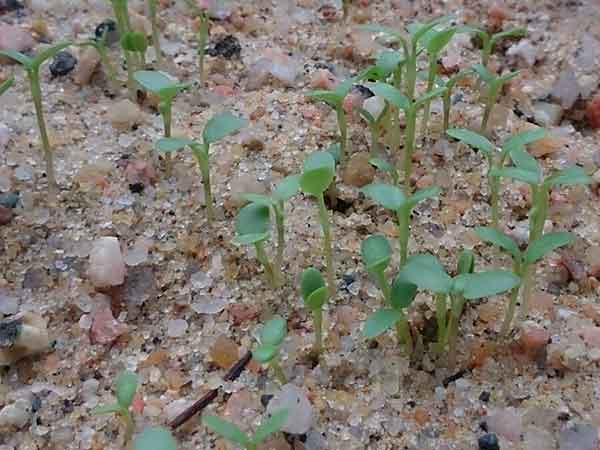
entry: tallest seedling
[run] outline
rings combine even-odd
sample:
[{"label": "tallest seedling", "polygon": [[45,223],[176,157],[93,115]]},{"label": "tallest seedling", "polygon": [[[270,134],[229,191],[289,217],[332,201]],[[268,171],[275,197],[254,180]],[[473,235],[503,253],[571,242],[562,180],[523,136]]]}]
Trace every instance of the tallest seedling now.
[{"label": "tallest seedling", "polygon": [[69,41],[44,50],[40,52],[32,58],[21,53],[11,50],[0,51],[0,56],[4,56],[12,59],[18,62],[25,68],[30,84],[31,93],[34,104],[38,126],[40,134],[46,167],[46,171],[48,183],[49,194],[52,199],[57,189],[54,171],[53,154],[49,140],[43,113],[42,98],[40,83],[40,68],[43,63],[53,57],[59,52],[72,44]]}]

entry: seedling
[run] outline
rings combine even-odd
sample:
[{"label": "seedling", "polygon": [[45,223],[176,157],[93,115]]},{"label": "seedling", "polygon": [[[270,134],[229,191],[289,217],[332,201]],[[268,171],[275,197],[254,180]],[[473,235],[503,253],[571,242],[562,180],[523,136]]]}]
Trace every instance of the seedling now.
[{"label": "seedling", "polygon": [[345,98],[351,90],[355,79],[349,79],[340,84],[333,91],[323,90],[317,90],[306,93],[306,96],[323,102],[335,110],[337,117],[338,126],[340,134],[340,162],[341,168],[345,166],[348,156],[349,151],[348,146],[348,127],[346,113],[343,107],[344,100]]},{"label": "seedling", "polygon": [[288,410],[284,409],[273,413],[258,427],[252,437],[243,432],[238,426],[228,421],[226,421],[216,416],[203,416],[202,423],[207,427],[232,443],[241,447],[247,450],[258,450],[259,446],[271,435],[281,430],[288,420]]},{"label": "seedling", "polygon": [[438,97],[444,94],[447,88],[436,88],[430,91],[415,101],[412,101],[399,90],[388,84],[379,82],[377,83],[369,83],[368,86],[375,94],[385,99],[400,110],[404,110],[406,122],[403,170],[404,174],[404,187],[405,195],[410,195],[411,189],[410,179],[412,171],[412,160],[415,147],[416,121],[418,111],[434,98]]},{"label": "seedling", "polygon": [[[147,91],[155,95],[159,98],[159,104],[158,109],[163,119],[164,127],[164,138],[171,138],[172,120],[172,104],[177,94],[190,86],[192,83],[181,83],[164,72],[156,71],[137,71],[134,75],[135,80]],[[169,179],[172,172],[172,166],[170,152],[167,152],[165,156],[166,174]]]},{"label": "seedling", "polygon": [[[160,151],[166,153],[168,157],[170,153],[179,151],[183,149],[187,146],[191,149],[200,169],[204,189],[205,205],[207,209],[207,218],[210,225],[214,219],[214,211],[210,177],[209,155],[210,145],[215,143],[236,132],[247,125],[247,120],[227,112],[213,116],[208,122],[203,129],[203,143],[188,139],[175,138],[165,137],[156,142],[156,148]],[[165,135],[167,130],[167,122],[165,122]],[[170,114],[168,131],[170,132]]]},{"label": "seedling", "polygon": [[443,104],[443,129],[444,133],[448,130],[452,103],[452,93],[454,88],[458,82],[469,76],[473,73],[472,69],[468,69],[470,70],[461,71],[449,78],[445,83],[441,82],[441,85],[447,89],[442,96]]},{"label": "seedling", "polygon": [[269,207],[273,213],[275,219],[277,231],[277,252],[274,264],[278,271],[283,265],[283,257],[285,245],[285,202],[297,194],[300,188],[300,175],[292,175],[283,179],[270,196],[258,194],[243,194],[241,197],[250,202],[263,204]]},{"label": "seedling", "polygon": [[199,21],[197,34],[198,56],[198,61],[200,76],[200,86],[204,85],[205,78],[204,69],[204,62],[206,46],[208,40],[209,26],[209,16],[207,11],[199,7],[196,1],[192,0],[185,0],[188,5],[194,12],[197,16]]},{"label": "seedling", "polygon": [[382,334],[391,328],[395,327],[399,342],[404,342],[407,354],[411,355],[413,351],[413,341],[407,316],[405,310],[413,303],[418,287],[398,276],[391,285],[385,275],[385,271],[391,262],[392,249],[387,239],[380,235],[372,235],[362,242],[361,249],[362,260],[369,273],[376,281],[384,296],[385,303],[383,307],[368,317],[363,330],[364,335],[369,339],[373,339]]},{"label": "seedling", "polygon": [[333,156],[328,152],[319,151],[313,153],[305,160],[304,165],[303,172],[300,179],[300,188],[306,194],[316,197],[319,210],[319,218],[323,233],[323,250],[326,261],[329,292],[333,296],[336,291],[333,258],[332,240],[330,224],[326,207],[324,200],[324,193],[332,183],[335,175],[335,161]]},{"label": "seedling", "polygon": [[101,406],[92,410],[92,415],[97,415],[118,414],[126,427],[125,438],[125,442],[129,442],[133,434],[135,425],[132,415],[129,409],[136,393],[138,382],[138,376],[132,372],[126,371],[120,374],[116,381],[116,391],[117,403]]},{"label": "seedling", "polygon": [[472,27],[461,27],[465,31],[471,31],[476,33],[480,38],[482,42],[481,61],[482,65],[487,68],[489,61],[489,59],[497,43],[501,40],[507,38],[523,37],[527,35],[527,30],[523,28],[515,28],[511,29],[491,35],[484,30]]},{"label": "seedling", "polygon": [[[451,368],[456,365],[457,351],[458,323],[466,301],[497,295],[517,287],[520,281],[519,277],[508,271],[491,271],[472,273],[473,264],[472,257],[468,254],[460,259],[458,275],[453,278],[448,275],[439,261],[434,255],[422,254],[411,257],[401,272],[402,279],[415,285],[422,289],[428,290],[436,294],[436,311],[438,326],[438,351],[441,351],[448,343],[448,361]],[[451,300],[449,319],[447,312],[447,299],[448,295]]]},{"label": "seedling", "polygon": [[154,427],[143,430],[134,440],[133,445],[133,450],[177,450],[177,444],[170,431],[160,427]]},{"label": "seedling", "polygon": [[[575,239],[573,234],[566,232],[558,232],[545,234],[536,240],[529,243],[526,250],[521,252],[517,243],[511,237],[493,228],[481,227],[477,229],[477,233],[482,240],[496,246],[507,253],[512,257],[513,265],[513,273],[520,278],[524,278],[529,271],[530,266],[535,265],[538,261],[551,252],[561,247],[571,244]],[[514,318],[517,304],[520,285],[512,289],[510,301],[506,310],[505,317],[501,331],[501,337],[507,337],[511,329],[511,324]]]},{"label": "seedling", "polygon": [[487,91],[485,95],[485,107],[480,128],[480,134],[487,134],[488,122],[502,88],[505,83],[517,77],[520,73],[519,71],[511,72],[502,76],[497,76],[488,71],[484,65],[476,64],[473,69],[487,86]]},{"label": "seedling", "polygon": [[259,346],[253,351],[253,358],[258,362],[262,364],[269,364],[278,381],[284,386],[287,382],[286,377],[280,364],[280,350],[287,333],[287,324],[285,320],[278,316],[276,316],[265,324],[259,332]]},{"label": "seedling", "polygon": [[152,28],[152,42],[155,50],[158,67],[162,65],[162,53],[160,41],[160,31],[157,13],[158,7],[158,0],[148,0],[148,8],[149,16]]},{"label": "seedling", "polygon": [[385,208],[395,212],[398,226],[401,261],[401,267],[406,263],[408,255],[408,246],[410,231],[410,219],[412,211],[417,204],[421,201],[438,196],[441,191],[439,187],[434,187],[422,189],[407,197],[398,187],[382,183],[372,183],[361,189],[364,194]]},{"label": "seedling", "polygon": [[313,348],[313,353],[318,356],[322,350],[322,327],[323,307],[330,297],[330,291],[327,287],[321,273],[316,269],[311,267],[304,271],[301,278],[301,293],[305,304],[311,311],[313,318],[313,325],[315,333],[315,340]]},{"label": "seedling", "polygon": [[49,193],[50,199],[55,196],[57,189],[56,181],[54,172],[53,153],[49,140],[43,113],[42,94],[40,84],[40,68],[44,62],[54,57],[58,53],[72,44],[69,42],[64,42],[38,52],[33,58],[13,50],[0,50],[0,55],[14,60],[23,66],[27,74],[29,80],[31,93],[35,109],[37,122],[40,134],[45,162]]},{"label": "seedling", "polygon": [[[558,171],[547,177],[543,177],[542,169],[537,160],[526,151],[524,145],[516,145],[508,149],[509,154],[514,166],[494,169],[490,172],[492,176],[511,178],[525,183],[530,186],[532,205],[529,215],[529,242],[533,243],[542,238],[544,225],[548,215],[550,199],[550,190],[555,186],[578,185],[590,184],[592,180],[580,167],[573,167]],[[527,317],[532,285],[532,272],[531,267],[523,273],[523,289],[521,311],[522,317]]]},{"label": "seedling", "polygon": [[497,152],[495,147],[488,139],[481,135],[467,129],[451,129],[447,131],[448,135],[482,152],[486,157],[488,164],[488,186],[490,195],[491,215],[491,222],[494,227],[498,227],[499,213],[499,201],[500,179],[496,176],[491,175],[493,170],[503,168],[510,153],[511,149],[529,144],[545,137],[547,133],[545,129],[539,128],[515,135],[505,142],[501,151]]},{"label": "seedling", "polygon": [[[137,54],[139,62],[138,67],[144,69],[146,64],[145,60],[145,56],[148,46],[148,41],[144,33],[131,31],[121,37],[121,46],[126,52],[130,52],[134,54]],[[134,73],[134,77],[136,76]]]},{"label": "seedling", "polygon": [[0,84],[0,96],[4,94],[9,88],[13,86],[15,80],[14,77],[11,77]]},{"label": "seedling", "polygon": [[[129,17],[128,0],[110,0],[112,5],[116,21],[119,36],[123,37],[130,32],[131,28]],[[129,95],[133,101],[136,97],[136,90],[133,76],[135,69],[135,64],[133,60],[132,54],[124,49],[124,53],[126,61],[128,80]]]},{"label": "seedling", "polygon": [[275,288],[281,284],[281,278],[280,269],[274,266],[270,261],[265,249],[264,244],[269,238],[270,216],[269,207],[262,203],[250,203],[239,210],[236,220],[236,236],[233,241],[234,244],[239,246],[248,245],[254,245],[257,254],[257,258],[264,268],[266,277],[269,283]]}]

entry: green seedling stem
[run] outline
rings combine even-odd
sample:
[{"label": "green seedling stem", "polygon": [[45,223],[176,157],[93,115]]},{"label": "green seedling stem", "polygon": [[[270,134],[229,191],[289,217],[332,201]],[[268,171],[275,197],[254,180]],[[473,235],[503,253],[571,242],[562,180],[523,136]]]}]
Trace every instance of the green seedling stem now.
[{"label": "green seedling stem", "polygon": [[[131,31],[131,27],[129,17],[128,4],[128,0],[110,0],[112,5],[119,34],[122,37]],[[127,85],[128,85],[130,100],[135,101],[136,97],[136,90],[134,77],[134,73],[136,69],[136,65],[134,61],[134,56],[131,51],[124,50],[124,54],[126,62],[128,79]]]},{"label": "green seedling stem", "polygon": [[161,46],[160,41],[160,30],[158,18],[158,0],[148,0],[148,10],[150,18],[152,29],[152,40],[156,55],[157,66],[161,67],[163,63]]}]

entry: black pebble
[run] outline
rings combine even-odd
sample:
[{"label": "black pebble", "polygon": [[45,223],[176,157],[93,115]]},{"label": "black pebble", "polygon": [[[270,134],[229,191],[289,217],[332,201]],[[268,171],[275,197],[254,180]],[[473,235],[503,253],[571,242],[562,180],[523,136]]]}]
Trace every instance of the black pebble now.
[{"label": "black pebble", "polygon": [[68,51],[61,51],[54,57],[50,66],[50,71],[53,77],[65,76],[72,71],[77,63],[77,59]]},{"label": "black pebble", "polygon": [[264,408],[266,408],[273,397],[274,396],[269,394],[265,394],[261,396],[260,401]]},{"label": "black pebble", "polygon": [[24,8],[23,4],[16,0],[0,0],[0,13],[4,13],[16,10],[22,9]]},{"label": "black pebble", "polygon": [[241,46],[238,39],[232,35],[219,36],[216,41],[210,47],[207,52],[211,56],[222,56],[228,59],[234,57],[234,56],[239,57],[241,54]]},{"label": "black pebble", "polygon": [[8,208],[14,208],[17,206],[19,199],[19,194],[10,192],[6,193],[0,194],[0,205],[5,207]]},{"label": "black pebble", "polygon": [[144,190],[144,184],[140,182],[136,182],[136,183],[129,184],[129,188],[132,193],[138,194],[143,192]]},{"label": "black pebble", "polygon": [[119,41],[119,36],[116,25],[115,21],[111,19],[106,19],[98,25],[95,30],[95,36],[96,40],[100,40],[103,37],[104,33],[107,33],[107,46],[110,46],[114,44]]},{"label": "black pebble", "polygon": [[479,438],[478,443],[480,450],[500,450],[499,442],[497,437],[494,433],[489,433]]},{"label": "black pebble", "polygon": [[490,400],[491,394],[489,391],[482,391],[479,397],[479,400],[485,403],[486,403]]}]

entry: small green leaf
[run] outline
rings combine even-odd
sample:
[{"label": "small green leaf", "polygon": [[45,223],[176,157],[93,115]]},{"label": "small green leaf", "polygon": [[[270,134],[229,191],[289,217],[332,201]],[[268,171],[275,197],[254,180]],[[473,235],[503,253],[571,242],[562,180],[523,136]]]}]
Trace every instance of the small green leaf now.
[{"label": "small green leaf", "polygon": [[33,59],[21,53],[14,50],[0,50],[0,56],[3,56],[12,59],[16,61],[22,65],[28,70],[32,68],[34,61]]},{"label": "small green leaf", "polygon": [[326,286],[312,292],[305,300],[306,306],[312,311],[318,310],[322,308],[329,298],[329,291]]},{"label": "small green leaf", "polygon": [[476,232],[483,241],[491,243],[509,252],[515,260],[520,261],[521,253],[517,244],[512,238],[494,228],[488,227],[477,227]]},{"label": "small green leaf", "polygon": [[326,152],[327,152],[333,157],[336,166],[340,163],[341,159],[341,148],[340,143],[333,143],[327,148]]},{"label": "small green leaf", "polygon": [[439,24],[452,20],[455,17],[451,15],[446,15],[433,20],[428,23],[424,25],[417,25],[417,27],[409,27],[408,28],[412,36],[413,42],[417,42],[422,39],[425,35],[427,33]]},{"label": "small green leaf", "polygon": [[202,417],[202,423],[214,432],[232,442],[245,447],[251,442],[247,435],[236,425],[232,423],[215,416],[208,415]]},{"label": "small green leaf", "polygon": [[516,72],[511,72],[502,76],[498,77],[494,82],[497,86],[500,86],[505,83],[515,78],[520,75],[520,71],[514,71]]},{"label": "small green leaf", "polygon": [[230,135],[247,126],[248,122],[246,119],[236,116],[228,112],[226,112],[214,116],[209,120],[205,126],[203,133],[203,139],[205,144],[212,144],[220,140],[229,135]]},{"label": "small green leaf", "polygon": [[586,174],[582,168],[578,167],[570,167],[556,173],[547,178],[544,182],[545,185],[549,187],[559,185],[581,185],[590,184],[593,180]]},{"label": "small green leaf", "polygon": [[397,181],[399,176],[397,171],[395,167],[386,160],[385,159],[376,157],[369,160],[369,163],[382,171],[387,173],[391,176],[395,184]]},{"label": "small green leaf", "polygon": [[527,30],[523,28],[515,28],[511,29],[494,34],[491,37],[491,39],[494,44],[499,41],[499,40],[504,38],[519,37],[523,37],[527,35]]},{"label": "small green leaf", "polygon": [[272,195],[275,200],[283,202],[287,201],[298,193],[300,189],[300,175],[292,175],[283,179],[278,185],[274,191]]},{"label": "small green leaf", "polygon": [[414,284],[404,278],[404,276],[401,272],[395,279],[391,288],[391,295],[390,302],[394,309],[403,309],[410,306],[416,296],[418,287]]},{"label": "small green leaf", "polygon": [[138,380],[138,376],[134,373],[129,371],[125,371],[119,375],[116,381],[116,395],[118,403],[120,406],[126,409],[131,405],[137,389]]},{"label": "small green leaf", "polygon": [[447,134],[453,138],[461,141],[468,145],[481,151],[487,155],[493,154],[495,147],[488,139],[481,135],[470,130],[466,129],[460,129],[456,128],[447,130]]},{"label": "small green leaf", "polygon": [[385,208],[396,211],[402,207],[406,203],[406,198],[401,190],[395,186],[382,183],[372,183],[362,188],[361,191],[367,196]]},{"label": "small green leaf", "polygon": [[489,72],[487,68],[481,64],[474,64],[473,69],[485,83],[489,83],[493,82],[496,78],[491,72]]},{"label": "small green leaf", "polygon": [[521,146],[516,147],[512,147],[509,154],[512,161],[517,168],[524,169],[541,176],[542,169],[536,159],[525,150],[525,147]]},{"label": "small green leaf", "polygon": [[461,274],[473,273],[475,261],[475,257],[472,251],[464,249],[459,258],[458,265],[458,273]]},{"label": "small green leaf", "polygon": [[380,82],[374,83],[366,83],[366,86],[376,95],[383,98],[393,105],[405,111],[406,111],[411,107],[409,99],[399,90],[389,84]]},{"label": "small green leaf", "polygon": [[38,52],[31,61],[31,66],[39,68],[44,62],[52,58],[61,51],[68,47],[72,45],[72,42],[63,42]]},{"label": "small green leaf", "polygon": [[271,319],[264,325],[259,334],[261,343],[276,346],[282,343],[287,333],[287,323],[282,317],[276,316]]},{"label": "small green leaf", "polygon": [[393,72],[397,69],[400,64],[404,62],[404,58],[400,52],[389,50],[380,52],[377,56],[376,63],[376,67],[380,68],[385,74],[389,74]]},{"label": "small green leaf", "polygon": [[450,28],[435,33],[428,41],[426,45],[427,50],[430,55],[437,56],[450,42],[457,31],[457,28]]},{"label": "small green leaf", "polygon": [[305,161],[303,172],[300,179],[300,186],[303,192],[315,196],[321,195],[329,186],[333,180],[335,175],[335,161],[332,155],[325,151],[320,151],[312,153]]},{"label": "small green leaf", "polygon": [[15,80],[14,77],[11,77],[0,85],[0,96],[6,92],[14,83]]},{"label": "small green leaf", "polygon": [[344,97],[351,91],[353,86],[356,81],[356,79],[354,78],[350,78],[345,80],[341,83],[336,86],[333,92],[343,101]]},{"label": "small green leaf", "polygon": [[146,90],[160,96],[164,90],[172,88],[178,84],[178,80],[163,72],[157,71],[140,70],[142,71],[136,71],[133,75],[134,79]]},{"label": "small green leaf", "polygon": [[274,201],[269,197],[265,195],[259,194],[250,193],[246,194],[241,194],[240,197],[242,199],[252,203],[256,203],[264,205],[268,207],[270,207],[274,206]]},{"label": "small green leaf", "polygon": [[449,293],[452,286],[452,278],[447,274],[437,258],[431,255],[424,254],[414,256],[410,258],[401,273],[403,279],[416,285],[420,288],[429,290],[435,293]]},{"label": "small green leaf", "polygon": [[266,234],[269,230],[269,224],[270,214],[269,207],[260,203],[251,203],[240,209],[236,218],[236,233],[239,239],[245,236],[256,236]]},{"label": "small green leaf", "polygon": [[314,91],[310,91],[305,94],[307,97],[312,98],[325,103],[335,109],[341,107],[343,100],[344,100],[342,96],[336,94],[335,92],[326,90],[318,90]]},{"label": "small green leaf", "polygon": [[383,235],[373,235],[362,241],[361,250],[362,259],[369,273],[379,273],[384,272],[391,260],[392,250],[388,241]]},{"label": "small green leaf", "polygon": [[529,244],[524,256],[525,263],[530,264],[534,263],[549,253],[559,248],[570,244],[575,241],[575,237],[572,233],[564,232],[555,232],[546,234]]},{"label": "small green leaf", "polygon": [[254,233],[237,236],[232,239],[232,243],[237,246],[243,246],[255,244],[265,241],[269,238],[269,232],[263,233]]},{"label": "small green leaf", "polygon": [[461,286],[464,298],[469,300],[492,296],[508,291],[519,285],[521,279],[511,272],[505,271],[489,271],[469,274],[462,274],[457,276],[454,281],[455,286]]},{"label": "small green leaf", "polygon": [[436,197],[441,193],[441,189],[438,187],[432,186],[434,187],[425,188],[415,192],[414,194],[409,197],[406,203],[411,209],[415,207],[419,202]]},{"label": "small green leaf", "polygon": [[252,353],[253,359],[262,364],[268,363],[276,357],[279,351],[279,346],[266,344],[262,344],[255,349]]},{"label": "small green leaf", "polygon": [[304,301],[311,310],[320,309],[327,299],[329,295],[325,282],[320,272],[314,268],[310,267],[304,271],[301,277],[301,291]]},{"label": "small green leaf", "polygon": [[256,430],[253,439],[254,444],[258,445],[265,441],[270,435],[275,433],[281,430],[286,423],[288,419],[288,412],[287,408],[282,410],[279,410],[273,413],[265,420],[261,424]]},{"label": "small green leaf", "polygon": [[535,128],[535,129],[523,132],[513,136],[503,144],[503,149],[509,152],[513,148],[522,147],[539,140],[547,136],[547,130],[543,128]]},{"label": "small green leaf", "polygon": [[158,427],[155,427],[146,429],[139,435],[135,439],[133,443],[133,450],[177,450],[177,444],[170,431],[166,429]]},{"label": "small green leaf", "polygon": [[101,415],[105,415],[110,414],[119,413],[119,414],[123,412],[123,407],[116,403],[115,404],[107,405],[102,405],[92,409],[91,414],[95,416]]},{"label": "small green leaf", "polygon": [[156,142],[155,146],[158,151],[166,153],[176,152],[181,150],[188,146],[194,145],[198,143],[194,140],[181,138],[161,138]]},{"label": "small green leaf", "polygon": [[515,167],[507,167],[500,169],[494,168],[490,171],[490,175],[494,177],[504,177],[514,179],[532,185],[536,185],[540,183],[540,179],[539,175],[535,173],[528,170]]},{"label": "small green leaf", "polygon": [[419,108],[423,106],[428,102],[432,100],[437,97],[441,97],[446,91],[446,87],[438,87],[433,89],[418,99],[415,103],[416,108]]},{"label": "small green leaf", "polygon": [[364,336],[368,339],[374,339],[391,328],[403,317],[403,313],[399,310],[395,309],[381,309],[370,315],[367,319],[364,326],[363,331]]},{"label": "small green leaf", "polygon": [[145,53],[148,47],[148,41],[144,33],[132,31],[125,34],[121,37],[121,45],[123,49],[127,51]]}]

